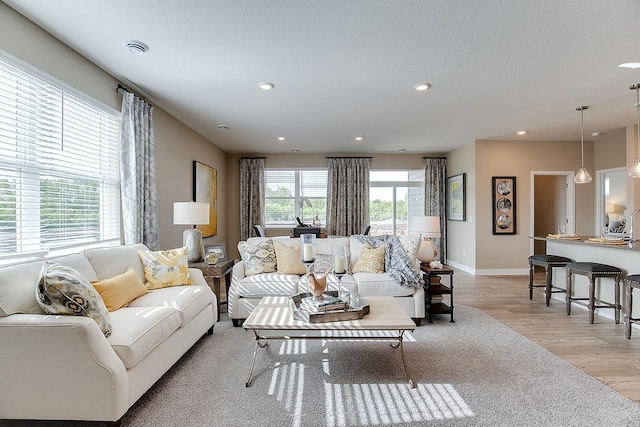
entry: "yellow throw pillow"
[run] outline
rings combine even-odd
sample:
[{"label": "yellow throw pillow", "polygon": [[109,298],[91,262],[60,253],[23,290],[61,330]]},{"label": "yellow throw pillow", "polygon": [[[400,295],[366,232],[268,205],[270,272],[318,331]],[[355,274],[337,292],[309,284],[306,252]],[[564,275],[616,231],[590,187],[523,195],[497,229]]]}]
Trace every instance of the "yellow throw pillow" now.
[{"label": "yellow throw pillow", "polygon": [[188,271],[187,248],[186,246],[176,249],[161,251],[139,250],[139,254],[144,266],[144,272],[146,281],[145,286],[151,290],[174,286],[187,285],[192,285],[194,282]]},{"label": "yellow throw pillow", "polygon": [[101,281],[92,282],[93,286],[101,296],[109,312],[115,311],[120,308],[128,306],[131,301],[149,292],[132,267],[129,267],[126,272],[117,276]]},{"label": "yellow throw pillow", "polygon": [[368,243],[366,243],[363,248],[353,269],[353,273],[361,272],[378,273],[383,273],[385,265],[386,243],[377,248],[374,247]]},{"label": "yellow throw pillow", "polygon": [[306,274],[306,269],[300,260],[300,245],[290,246],[284,244],[274,239],[274,245],[276,254],[277,272],[283,274]]}]

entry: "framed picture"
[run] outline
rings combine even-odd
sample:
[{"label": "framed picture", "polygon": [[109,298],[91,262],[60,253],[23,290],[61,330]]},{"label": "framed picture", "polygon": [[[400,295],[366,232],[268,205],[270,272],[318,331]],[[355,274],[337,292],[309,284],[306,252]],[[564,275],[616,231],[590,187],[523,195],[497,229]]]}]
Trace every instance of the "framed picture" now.
[{"label": "framed picture", "polygon": [[454,221],[466,221],[466,203],[465,186],[466,174],[464,173],[447,178],[447,219]]},{"label": "framed picture", "polygon": [[204,249],[205,257],[205,261],[210,264],[215,264],[216,262],[226,260],[226,248],[224,243],[218,244],[205,245]]},{"label": "framed picture", "polygon": [[209,224],[196,226],[202,233],[203,237],[209,237],[217,234],[217,170],[197,161],[193,161],[193,201],[209,203],[210,208],[209,219]]},{"label": "framed picture", "polygon": [[493,235],[511,235],[516,234],[516,177],[513,176],[509,177],[492,177],[492,185]]}]

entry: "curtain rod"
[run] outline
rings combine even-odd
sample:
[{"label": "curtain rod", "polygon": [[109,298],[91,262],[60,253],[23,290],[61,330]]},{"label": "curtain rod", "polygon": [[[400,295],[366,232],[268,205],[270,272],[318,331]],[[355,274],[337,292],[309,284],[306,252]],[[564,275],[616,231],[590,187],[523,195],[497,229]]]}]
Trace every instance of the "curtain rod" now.
[{"label": "curtain rod", "polygon": [[326,159],[370,159],[374,158],[372,156],[364,157],[353,157],[349,156],[345,157],[339,157],[327,156]]},{"label": "curtain rod", "polygon": [[240,160],[247,159],[265,159],[268,157],[241,157]]},{"label": "curtain rod", "polygon": [[141,97],[134,92],[129,89],[121,84],[118,84],[116,91],[117,92],[121,90],[125,92],[131,93],[133,94],[144,101],[151,106],[154,106],[145,99]]},{"label": "curtain rod", "polygon": [[434,157],[424,156],[421,158],[426,159],[446,159],[446,157]]}]

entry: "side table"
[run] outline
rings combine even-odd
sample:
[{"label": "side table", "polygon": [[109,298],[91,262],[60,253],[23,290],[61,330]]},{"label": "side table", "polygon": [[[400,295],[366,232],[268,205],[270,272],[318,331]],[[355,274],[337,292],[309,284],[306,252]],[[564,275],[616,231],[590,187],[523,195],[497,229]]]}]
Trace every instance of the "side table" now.
[{"label": "side table", "polygon": [[218,317],[218,322],[220,317],[220,305],[228,303],[225,301],[221,301],[220,288],[220,280],[223,276],[225,279],[226,294],[227,296],[231,282],[232,270],[234,265],[235,259],[229,259],[227,260],[221,260],[214,264],[209,264],[205,262],[195,262],[189,263],[189,267],[198,269],[202,271],[205,279],[215,294],[217,299]]},{"label": "side table", "polygon": [[[454,304],[453,303],[453,277],[454,269],[444,264],[441,268],[433,268],[426,264],[421,264],[420,268],[423,274],[425,282],[425,308],[428,323],[432,323],[432,315],[437,314],[451,314],[450,322],[454,322],[453,315]],[[433,302],[433,296],[449,295],[449,306],[443,301]],[[448,285],[441,282],[441,277],[449,275],[449,283]]]}]

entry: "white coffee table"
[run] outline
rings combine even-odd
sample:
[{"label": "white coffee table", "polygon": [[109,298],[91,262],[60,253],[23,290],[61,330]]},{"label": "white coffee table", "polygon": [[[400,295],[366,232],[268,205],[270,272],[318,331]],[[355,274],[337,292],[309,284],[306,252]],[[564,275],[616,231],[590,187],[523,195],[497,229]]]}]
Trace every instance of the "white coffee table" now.
[{"label": "white coffee table", "polygon": [[[291,297],[279,296],[272,296],[263,298],[243,324],[244,329],[254,331],[256,343],[252,364],[245,385],[249,388],[258,349],[266,347],[269,340],[344,340],[348,342],[354,342],[361,340],[391,341],[391,346],[400,350],[405,375],[411,387],[415,387],[407,368],[403,345],[403,338],[406,331],[413,331],[417,326],[392,296],[372,296],[364,298],[370,307],[370,313],[358,320],[338,321],[322,323],[309,323],[294,318],[294,305]],[[293,335],[271,335],[267,331],[282,331],[286,332],[307,331],[308,333]],[[383,331],[395,332],[385,335],[378,335],[369,333]]]}]

